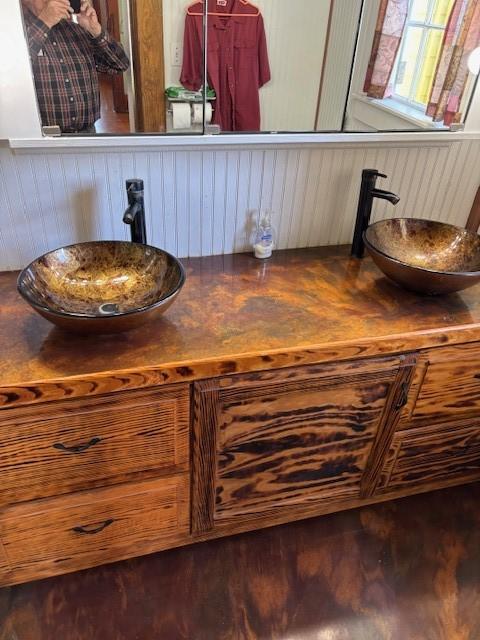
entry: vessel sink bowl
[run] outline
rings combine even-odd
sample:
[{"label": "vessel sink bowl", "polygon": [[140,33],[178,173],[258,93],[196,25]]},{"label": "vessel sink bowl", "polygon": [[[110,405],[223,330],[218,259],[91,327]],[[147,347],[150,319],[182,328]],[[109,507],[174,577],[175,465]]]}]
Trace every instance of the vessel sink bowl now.
[{"label": "vessel sink bowl", "polygon": [[411,219],[391,219],[380,221],[371,225],[364,234],[365,245],[375,263],[389,278],[405,288],[420,293],[432,295],[451,293],[465,289],[480,281],[480,237],[476,234],[452,225],[435,221],[409,218]]},{"label": "vessel sink bowl", "polygon": [[123,241],[99,241],[72,245],[52,251],[35,260],[23,270],[18,279],[18,290],[25,300],[40,314],[59,327],[77,333],[97,333],[102,334],[122,332],[135,328],[166,311],[178,295],[185,281],[185,273],[182,265],[175,257],[155,247]]}]

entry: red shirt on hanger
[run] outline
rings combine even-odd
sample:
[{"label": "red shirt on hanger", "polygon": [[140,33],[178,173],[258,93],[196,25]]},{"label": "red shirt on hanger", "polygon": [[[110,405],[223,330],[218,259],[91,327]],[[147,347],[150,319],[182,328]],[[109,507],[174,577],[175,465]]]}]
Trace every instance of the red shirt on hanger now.
[{"label": "red shirt on hanger", "polygon": [[[208,31],[207,54],[208,84],[216,91],[217,99],[213,105],[214,111],[213,123],[218,124],[223,131],[260,131],[260,115],[259,88],[271,79],[263,19],[257,8],[240,0],[208,0],[208,11],[214,13],[241,14],[230,17],[208,16]],[[187,14],[185,24],[183,66],[180,82],[186,89],[199,90],[203,82],[203,32],[202,15],[191,15]],[[191,13],[202,14],[204,6],[201,1],[188,8]]]}]

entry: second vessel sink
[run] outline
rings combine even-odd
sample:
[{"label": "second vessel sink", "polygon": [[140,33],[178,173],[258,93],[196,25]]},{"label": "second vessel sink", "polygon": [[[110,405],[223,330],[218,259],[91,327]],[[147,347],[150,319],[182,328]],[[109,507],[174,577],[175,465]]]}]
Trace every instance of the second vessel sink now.
[{"label": "second vessel sink", "polygon": [[364,234],[365,245],[377,266],[390,278],[407,289],[430,295],[452,293],[469,287],[480,281],[480,237],[476,234],[449,224],[422,219],[407,219],[396,218],[380,221],[368,227]]},{"label": "second vessel sink", "polygon": [[182,265],[175,257],[157,248],[142,244],[118,241],[97,241],[68,246],[48,253],[31,263],[20,275],[18,281],[18,290],[24,298],[38,313],[62,328],[79,333],[116,333],[136,328],[154,316],[164,313],[177,297],[185,281],[185,273]]}]

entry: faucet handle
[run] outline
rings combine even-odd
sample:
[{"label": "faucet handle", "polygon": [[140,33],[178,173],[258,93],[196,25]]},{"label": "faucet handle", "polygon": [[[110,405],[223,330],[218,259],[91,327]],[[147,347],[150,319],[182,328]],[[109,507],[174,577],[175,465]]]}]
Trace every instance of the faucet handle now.
[{"label": "faucet handle", "polygon": [[388,176],[382,173],[375,169],[364,169],[362,173],[363,178],[364,177],[374,177],[387,178]]},{"label": "faucet handle", "polygon": [[138,179],[134,178],[135,179],[128,179],[126,182],[126,186],[128,194],[129,193],[136,193],[143,192],[144,190],[144,182],[142,179]]}]

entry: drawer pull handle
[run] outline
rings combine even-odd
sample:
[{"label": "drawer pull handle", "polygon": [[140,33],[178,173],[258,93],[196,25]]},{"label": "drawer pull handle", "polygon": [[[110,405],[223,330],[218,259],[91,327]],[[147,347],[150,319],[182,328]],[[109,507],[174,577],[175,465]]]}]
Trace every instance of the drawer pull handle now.
[{"label": "drawer pull handle", "polygon": [[99,533],[111,525],[114,521],[113,519],[109,519],[97,527],[92,529],[87,526],[83,526],[75,527],[72,530],[77,533],[84,534],[93,535]]},{"label": "drawer pull handle", "polygon": [[396,406],[396,410],[399,410],[406,406],[408,402],[408,398],[409,384],[405,382],[401,385],[401,391],[399,399]]},{"label": "drawer pull handle", "polygon": [[69,447],[66,446],[60,443],[53,444],[53,448],[69,453],[81,453],[89,449],[102,441],[100,438],[93,438],[91,441],[85,444]]}]

